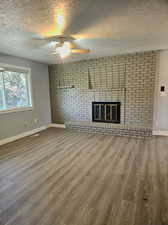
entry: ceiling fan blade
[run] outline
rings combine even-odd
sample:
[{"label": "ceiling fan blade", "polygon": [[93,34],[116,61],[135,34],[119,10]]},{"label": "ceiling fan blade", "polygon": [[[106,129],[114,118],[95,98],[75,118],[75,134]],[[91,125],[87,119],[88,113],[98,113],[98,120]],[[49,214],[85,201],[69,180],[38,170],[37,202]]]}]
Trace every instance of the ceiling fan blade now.
[{"label": "ceiling fan blade", "polygon": [[47,42],[53,42],[51,41],[55,42],[59,42],[60,41],[59,36],[50,36],[52,37],[47,37],[37,38],[33,38],[33,40]]},{"label": "ceiling fan blade", "polygon": [[35,42],[46,43],[50,42],[44,38],[32,38],[31,40]]},{"label": "ceiling fan blade", "polygon": [[57,36],[44,37],[38,38],[34,38],[32,39],[40,41],[44,41],[51,42],[49,41],[59,42],[60,39],[58,38],[62,37],[60,35],[55,35]]},{"label": "ceiling fan blade", "polygon": [[54,36],[47,37],[41,38],[37,38],[37,40],[44,40],[49,42],[52,41],[56,42],[65,41],[63,42],[68,41],[70,41],[68,42],[76,40],[75,39],[75,38],[69,35],[56,35]]},{"label": "ceiling fan blade", "polygon": [[41,38],[42,41],[39,41],[41,39],[32,38],[33,39],[25,40],[24,44],[25,43],[28,47],[36,49],[39,48],[47,48],[53,46],[49,43],[51,42],[45,41],[44,39],[42,40]]},{"label": "ceiling fan blade", "polygon": [[71,53],[80,54],[89,53],[91,51],[88,49],[71,49]]},{"label": "ceiling fan blade", "polygon": [[70,41],[69,44],[70,50],[71,48],[71,53],[81,54],[88,53],[91,51],[88,49],[81,48],[79,44],[78,44],[74,41]]},{"label": "ceiling fan blade", "polygon": [[75,41],[69,41],[69,48],[72,49],[76,49],[81,47],[79,46],[75,43],[73,42]]}]

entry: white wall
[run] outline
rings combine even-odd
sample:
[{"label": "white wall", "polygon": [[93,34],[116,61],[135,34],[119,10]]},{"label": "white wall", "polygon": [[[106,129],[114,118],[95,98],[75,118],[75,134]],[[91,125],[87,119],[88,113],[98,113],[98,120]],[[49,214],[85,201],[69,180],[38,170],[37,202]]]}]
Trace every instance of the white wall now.
[{"label": "white wall", "polygon": [[[4,63],[6,64],[18,66],[31,68],[32,85],[33,93],[33,98],[34,106],[33,110],[29,111],[18,112],[14,112],[6,114],[0,114],[0,140],[3,139],[18,135],[18,134],[32,130],[48,124],[51,123],[50,101],[49,90],[48,65],[39,63],[24,59],[16,57],[0,54],[0,63]],[[38,123],[34,123],[34,119],[38,118]]]},{"label": "white wall", "polygon": [[[155,131],[159,131],[164,132],[168,134],[168,50],[163,50],[165,51],[160,51],[160,53],[158,61],[158,68],[156,81],[155,92],[155,100],[154,111],[153,130]],[[166,89],[165,90],[165,96],[161,96],[160,92],[160,88],[163,84],[164,85]]]}]

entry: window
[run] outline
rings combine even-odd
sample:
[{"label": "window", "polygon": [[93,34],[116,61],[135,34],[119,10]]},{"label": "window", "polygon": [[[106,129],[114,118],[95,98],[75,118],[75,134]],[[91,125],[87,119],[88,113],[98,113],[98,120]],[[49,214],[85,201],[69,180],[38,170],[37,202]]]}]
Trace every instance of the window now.
[{"label": "window", "polygon": [[0,112],[7,111],[17,111],[25,109],[32,107],[31,95],[30,86],[30,72],[27,68],[27,70],[23,70],[14,68],[2,67],[4,68],[0,68]]}]

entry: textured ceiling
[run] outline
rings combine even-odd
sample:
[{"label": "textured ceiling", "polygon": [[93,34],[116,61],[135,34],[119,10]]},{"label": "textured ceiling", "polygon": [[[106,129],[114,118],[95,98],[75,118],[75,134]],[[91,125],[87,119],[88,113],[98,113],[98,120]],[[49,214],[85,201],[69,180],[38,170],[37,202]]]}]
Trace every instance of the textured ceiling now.
[{"label": "textured ceiling", "polygon": [[[36,41],[32,38],[39,37],[46,37],[63,33],[74,35],[77,39],[77,43],[83,47],[91,49],[91,53],[83,55],[74,55],[63,60],[64,61],[72,61],[122,53],[147,50],[164,49],[168,48],[168,0],[90,0],[0,0],[0,52],[23,57],[42,62],[51,64],[60,62],[60,57],[51,54],[54,47],[54,43],[47,43],[44,41]],[[59,14],[63,15],[63,20],[60,25],[57,20]]]}]

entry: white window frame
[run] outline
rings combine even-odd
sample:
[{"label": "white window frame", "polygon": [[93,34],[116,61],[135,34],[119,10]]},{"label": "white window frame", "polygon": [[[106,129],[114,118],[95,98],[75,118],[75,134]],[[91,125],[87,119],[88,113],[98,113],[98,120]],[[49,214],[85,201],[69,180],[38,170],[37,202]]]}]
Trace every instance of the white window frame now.
[{"label": "white window frame", "polygon": [[30,106],[24,107],[17,107],[10,109],[8,109],[0,110],[0,115],[3,114],[16,112],[29,111],[34,109],[33,97],[32,86],[31,72],[31,68],[23,67],[12,65],[11,65],[0,63],[0,67],[11,70],[11,72],[13,68],[14,71],[17,70],[21,72],[25,72],[27,73],[27,77],[28,93],[30,102]]}]

